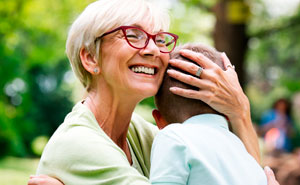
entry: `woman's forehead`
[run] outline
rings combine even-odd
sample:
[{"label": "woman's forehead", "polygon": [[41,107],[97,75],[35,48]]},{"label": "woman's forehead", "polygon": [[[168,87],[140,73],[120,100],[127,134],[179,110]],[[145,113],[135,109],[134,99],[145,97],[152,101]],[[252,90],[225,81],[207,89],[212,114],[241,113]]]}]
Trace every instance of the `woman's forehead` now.
[{"label": "woman's forehead", "polygon": [[117,11],[120,13],[115,16],[111,18],[116,21],[112,29],[121,26],[136,26],[150,33],[156,33],[160,31],[168,31],[169,23],[169,17],[168,13],[158,6],[153,5],[155,4],[149,3],[141,3],[139,7],[140,8],[134,9],[131,11]]},{"label": "woman's forehead", "polygon": [[135,23],[128,26],[134,26],[144,30],[147,32],[152,33],[157,33],[163,31],[165,31],[161,28],[155,28],[154,23],[150,23],[146,21],[142,21],[144,22]]},{"label": "woman's forehead", "polygon": [[139,20],[135,22],[131,23],[130,27],[131,26],[135,26],[140,28],[150,33],[156,33],[162,31],[167,31],[165,30],[164,29],[165,25],[161,19],[157,19],[153,14],[150,14],[150,12],[146,12],[143,17]]}]

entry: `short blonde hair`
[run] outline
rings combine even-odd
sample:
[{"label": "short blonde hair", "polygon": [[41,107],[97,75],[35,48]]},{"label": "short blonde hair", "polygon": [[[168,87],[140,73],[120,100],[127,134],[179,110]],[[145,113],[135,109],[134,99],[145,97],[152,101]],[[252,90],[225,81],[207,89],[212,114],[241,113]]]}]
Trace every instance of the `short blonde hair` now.
[{"label": "short blonde hair", "polygon": [[74,72],[86,89],[89,90],[92,82],[92,76],[83,66],[80,57],[80,52],[81,48],[84,48],[99,60],[101,53],[99,53],[101,41],[95,43],[95,39],[114,28],[124,25],[131,25],[146,19],[150,20],[149,24],[153,24],[153,32],[161,30],[167,31],[169,27],[169,16],[167,10],[162,8],[162,7],[146,0],[98,0],[88,5],[82,13],[77,18],[73,23],[69,31],[66,46],[66,52]]}]

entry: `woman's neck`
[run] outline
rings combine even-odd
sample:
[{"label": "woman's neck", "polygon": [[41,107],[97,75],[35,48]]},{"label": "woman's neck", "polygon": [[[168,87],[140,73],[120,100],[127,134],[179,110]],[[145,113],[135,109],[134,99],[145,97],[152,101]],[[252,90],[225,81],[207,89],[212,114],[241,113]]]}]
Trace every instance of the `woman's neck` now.
[{"label": "woman's neck", "polygon": [[137,100],[131,99],[127,97],[122,97],[118,94],[113,94],[112,91],[108,91],[102,88],[102,91],[90,91],[84,103],[93,113],[99,125],[108,136],[120,147],[123,151],[128,150],[128,145],[126,141],[126,138],[131,118],[133,112],[136,105],[139,101]]}]

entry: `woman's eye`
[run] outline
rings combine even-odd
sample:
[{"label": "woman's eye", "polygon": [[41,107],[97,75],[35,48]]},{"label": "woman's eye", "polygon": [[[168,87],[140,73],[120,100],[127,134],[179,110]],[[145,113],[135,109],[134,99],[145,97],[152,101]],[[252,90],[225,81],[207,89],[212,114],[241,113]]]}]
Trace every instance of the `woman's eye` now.
[{"label": "woman's eye", "polygon": [[164,44],[165,44],[165,40],[161,39],[159,39],[155,41],[157,42],[155,43]]},{"label": "woman's eye", "polygon": [[127,36],[127,38],[137,39],[140,38],[136,35],[130,34],[125,36]]}]

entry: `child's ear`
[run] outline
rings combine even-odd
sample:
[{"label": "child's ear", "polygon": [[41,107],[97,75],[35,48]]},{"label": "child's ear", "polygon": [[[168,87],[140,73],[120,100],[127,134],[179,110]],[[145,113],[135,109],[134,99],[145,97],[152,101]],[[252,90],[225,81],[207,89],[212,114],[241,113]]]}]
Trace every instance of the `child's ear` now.
[{"label": "child's ear", "polygon": [[164,127],[168,125],[167,121],[163,118],[160,112],[156,109],[155,108],[152,112],[152,114],[154,118],[159,129],[163,129]]}]

